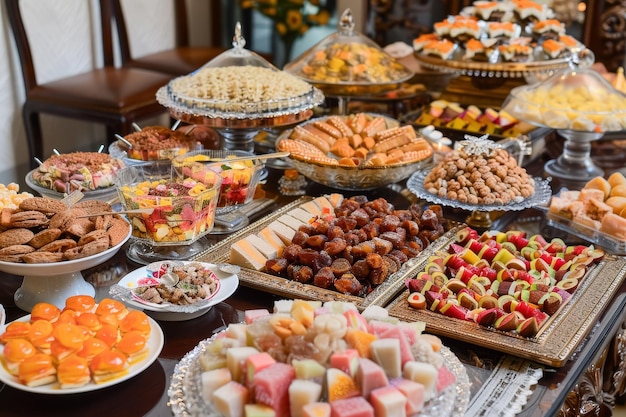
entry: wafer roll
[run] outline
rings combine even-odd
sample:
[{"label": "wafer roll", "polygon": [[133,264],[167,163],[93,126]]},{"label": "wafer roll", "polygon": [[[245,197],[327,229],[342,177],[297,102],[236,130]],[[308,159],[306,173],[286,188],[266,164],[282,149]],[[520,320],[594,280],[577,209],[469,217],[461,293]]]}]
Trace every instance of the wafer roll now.
[{"label": "wafer roll", "polygon": [[323,121],[316,121],[312,123],[315,127],[336,138],[340,138],[340,137],[344,136],[341,131],[327,122]]},{"label": "wafer roll", "polygon": [[291,136],[292,138],[304,141],[316,147],[324,153],[330,152],[330,144],[323,139],[300,126],[296,126],[293,130]]}]

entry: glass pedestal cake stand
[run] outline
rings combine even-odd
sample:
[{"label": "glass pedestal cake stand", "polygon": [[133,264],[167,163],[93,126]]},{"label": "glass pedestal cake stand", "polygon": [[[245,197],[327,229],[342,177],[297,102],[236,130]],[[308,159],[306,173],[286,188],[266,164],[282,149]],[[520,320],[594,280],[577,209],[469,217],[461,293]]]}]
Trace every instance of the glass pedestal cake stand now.
[{"label": "glass pedestal cake stand", "polygon": [[[289,109],[270,113],[246,114],[225,114],[218,112],[212,112],[205,110],[186,108],[179,106],[172,105],[169,109],[170,116],[189,124],[204,125],[216,129],[221,135],[223,142],[222,148],[226,150],[237,150],[249,152],[254,152],[254,138],[262,129],[270,129],[285,128],[307,120],[314,114],[311,108],[297,109]],[[315,94],[318,98],[314,100],[315,105],[323,103],[324,95],[316,89]],[[156,97],[165,93],[160,90]]]},{"label": "glass pedestal cake stand", "polygon": [[497,211],[518,211],[535,206],[547,204],[551,197],[552,191],[549,185],[549,180],[544,180],[540,178],[534,178],[535,191],[531,197],[504,205],[500,204],[495,205],[476,205],[440,197],[429,192],[424,187],[424,181],[430,170],[416,171],[407,181],[407,188],[419,198],[426,200],[432,203],[454,208],[470,211],[470,215],[466,218],[466,223],[470,226],[483,229],[490,227],[492,223],[490,213]]},{"label": "glass pedestal cake stand", "polygon": [[605,134],[597,132],[587,132],[563,129],[557,131],[565,140],[562,154],[556,159],[551,160],[545,163],[544,169],[547,174],[557,178],[573,181],[582,181],[586,182],[595,177],[604,175],[604,170],[596,165],[591,158],[591,142],[602,138]]}]

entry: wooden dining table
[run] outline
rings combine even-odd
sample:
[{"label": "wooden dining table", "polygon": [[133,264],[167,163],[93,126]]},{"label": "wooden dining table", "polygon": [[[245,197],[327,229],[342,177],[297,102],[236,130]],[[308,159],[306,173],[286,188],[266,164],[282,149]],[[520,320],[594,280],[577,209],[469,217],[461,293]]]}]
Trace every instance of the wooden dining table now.
[{"label": "wooden dining table", "polygon": [[[107,387],[77,394],[42,394],[29,392],[0,383],[0,415],[8,417],[53,416],[71,417],[76,416],[104,417],[117,416],[144,416],[163,417],[172,415],[168,390],[176,366],[182,358],[203,340],[212,336],[231,323],[242,322],[244,310],[262,308],[271,309],[280,296],[263,290],[240,285],[232,296],[208,310],[205,314],[190,320],[157,322],[164,334],[164,345],[156,360],[143,371],[129,379]],[[570,416],[581,415],[580,410],[597,410],[599,415],[606,415],[622,392],[624,381],[624,358],[626,354],[624,330],[626,299],[626,285],[622,284],[590,332],[584,339],[564,366],[558,367],[542,366],[543,375],[528,397],[525,406],[517,415],[522,417],[541,416]],[[505,353],[444,337],[443,342],[462,362],[471,384],[469,398],[477,394]],[[111,260],[82,272],[85,280],[94,286],[97,300],[109,297],[109,289],[128,273],[142,266],[129,260],[124,246]],[[499,229],[533,227],[549,233],[543,221],[543,212],[528,208],[522,212],[505,213],[497,219],[491,227]],[[14,294],[21,284],[23,277],[0,273],[0,302],[6,310],[8,322],[28,314],[15,305]],[[297,197],[282,196],[275,191],[282,170],[269,168],[269,176],[264,185],[265,197],[272,201],[260,211],[249,216],[252,223]],[[400,183],[363,193],[370,198],[384,197],[398,206],[409,204],[413,197]],[[337,191],[314,183],[308,183],[305,194],[314,196]],[[224,235],[209,235],[207,241],[210,246],[224,239]],[[447,211],[446,215],[463,220],[467,214],[460,211]],[[345,192],[352,195],[359,192]]]}]

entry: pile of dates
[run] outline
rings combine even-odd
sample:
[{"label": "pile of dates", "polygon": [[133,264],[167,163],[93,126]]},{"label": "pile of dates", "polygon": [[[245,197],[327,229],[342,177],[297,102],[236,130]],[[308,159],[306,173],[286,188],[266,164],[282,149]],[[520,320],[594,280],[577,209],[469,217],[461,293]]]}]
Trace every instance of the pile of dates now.
[{"label": "pile of dates", "polygon": [[267,273],[303,283],[310,284],[327,289],[333,289],[344,294],[364,296],[398,270],[407,260],[416,256],[432,242],[443,234],[447,228],[441,206],[434,205],[424,208],[414,203],[407,209],[397,209],[383,197],[370,201],[364,196],[354,196],[343,200],[335,210],[334,216],[319,216],[307,225],[301,226],[292,239],[291,244],[285,247],[281,257],[268,260],[265,268]]}]

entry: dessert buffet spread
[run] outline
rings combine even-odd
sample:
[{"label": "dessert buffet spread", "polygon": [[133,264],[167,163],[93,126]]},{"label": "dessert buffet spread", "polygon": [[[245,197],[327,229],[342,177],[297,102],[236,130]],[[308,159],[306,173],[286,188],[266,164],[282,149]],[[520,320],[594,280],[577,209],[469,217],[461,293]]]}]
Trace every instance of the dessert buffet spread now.
[{"label": "dessert buffet spread", "polygon": [[62,308],[43,302],[35,304],[30,315],[7,324],[0,335],[0,356],[4,365],[0,373],[2,381],[13,386],[21,386],[28,391],[51,394],[58,394],[89,391],[105,387],[125,380],[142,370],[156,359],[163,342],[163,336],[158,325],[139,310],[127,309],[121,302],[111,299],[104,299],[97,303],[91,296],[77,295],[68,298]]},{"label": "dessert buffet spread", "polygon": [[185,357],[175,371],[170,394],[175,416],[184,415],[191,409],[199,409],[201,414],[213,416],[250,415],[301,416],[394,415],[429,415],[433,412],[446,416],[464,409],[469,393],[466,374],[445,356],[446,349],[437,337],[422,332],[424,323],[403,323],[389,317],[384,309],[370,309],[361,314],[349,303],[296,300],[277,300],[272,313],[267,310],[250,310],[245,312],[246,323],[229,325],[222,334],[204,342]]},{"label": "dessert buffet spread", "polygon": [[37,264],[38,263],[51,263],[79,259],[103,252],[118,245],[127,239],[130,227],[127,221],[119,215],[102,213],[112,213],[112,206],[108,203],[94,200],[75,203],[70,207],[65,202],[42,197],[31,197],[22,201],[17,209],[5,208],[0,212],[0,224],[3,230],[0,234],[0,261],[4,262]]},{"label": "dessert buffet spread", "polygon": [[47,159],[36,169],[29,174],[34,184],[46,190],[51,190],[62,195],[74,191],[92,191],[113,188],[116,174],[124,166],[123,162],[104,153],[94,152],[74,152],[65,154],[53,155]]}]

